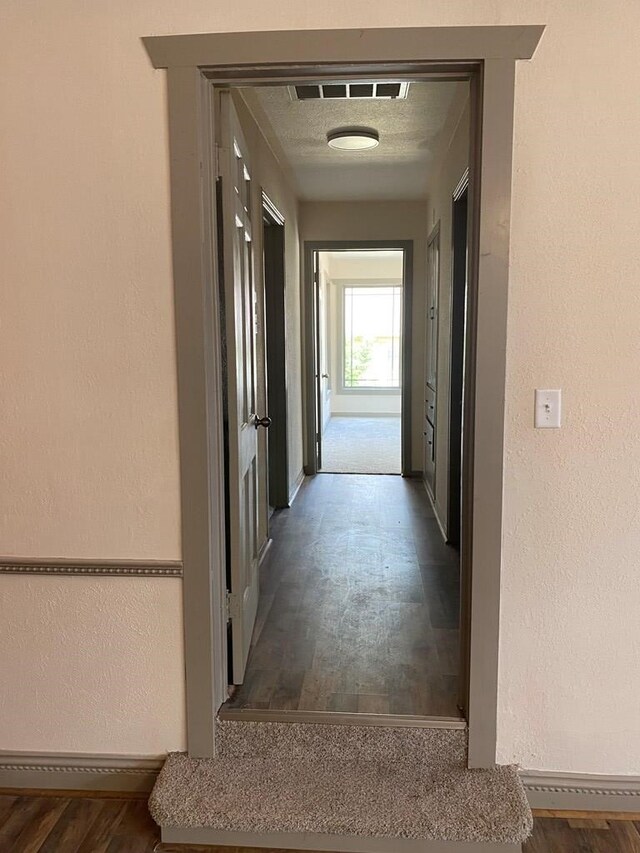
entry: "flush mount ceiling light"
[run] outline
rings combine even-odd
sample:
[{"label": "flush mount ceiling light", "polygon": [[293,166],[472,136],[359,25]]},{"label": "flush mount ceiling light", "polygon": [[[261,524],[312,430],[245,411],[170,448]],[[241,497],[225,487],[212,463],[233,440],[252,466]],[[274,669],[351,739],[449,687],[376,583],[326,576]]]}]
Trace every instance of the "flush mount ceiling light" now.
[{"label": "flush mount ceiling light", "polygon": [[376,148],[379,144],[379,135],[377,131],[369,129],[353,128],[344,128],[329,132],[327,136],[327,143],[332,149],[344,151],[357,151],[370,150]]}]

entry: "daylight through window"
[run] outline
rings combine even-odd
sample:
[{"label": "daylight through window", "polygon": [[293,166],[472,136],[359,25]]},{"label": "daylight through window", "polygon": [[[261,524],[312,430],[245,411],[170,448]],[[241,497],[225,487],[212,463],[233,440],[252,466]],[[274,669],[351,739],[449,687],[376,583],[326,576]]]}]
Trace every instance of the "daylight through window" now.
[{"label": "daylight through window", "polygon": [[398,390],[400,386],[401,320],[402,308],[402,287],[394,285],[379,285],[373,286],[356,285],[343,287],[344,347],[343,389]]}]

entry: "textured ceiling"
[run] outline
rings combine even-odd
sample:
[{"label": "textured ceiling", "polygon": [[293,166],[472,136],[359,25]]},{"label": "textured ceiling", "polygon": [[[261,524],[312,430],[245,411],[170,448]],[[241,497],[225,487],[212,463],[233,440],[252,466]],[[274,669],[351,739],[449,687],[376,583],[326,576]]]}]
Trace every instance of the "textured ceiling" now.
[{"label": "textured ceiling", "polygon": [[[417,199],[426,197],[430,177],[444,139],[448,138],[459,115],[467,92],[467,84],[451,82],[413,82],[406,100],[327,100],[293,101],[286,87],[259,87],[242,91],[245,99],[278,158],[285,161],[294,179],[300,197],[305,200],[330,200]],[[331,150],[326,143],[327,132],[334,129],[354,126],[373,128],[379,132],[380,144],[375,150],[363,152],[344,152]]]}]

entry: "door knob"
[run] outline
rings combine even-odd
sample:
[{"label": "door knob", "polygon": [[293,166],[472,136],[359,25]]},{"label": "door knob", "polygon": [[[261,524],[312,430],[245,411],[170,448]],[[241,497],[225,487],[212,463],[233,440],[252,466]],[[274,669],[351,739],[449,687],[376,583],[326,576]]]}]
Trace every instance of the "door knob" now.
[{"label": "door knob", "polygon": [[254,425],[257,430],[260,427],[269,428],[272,422],[271,418],[267,416],[260,418],[256,416],[254,421]]}]

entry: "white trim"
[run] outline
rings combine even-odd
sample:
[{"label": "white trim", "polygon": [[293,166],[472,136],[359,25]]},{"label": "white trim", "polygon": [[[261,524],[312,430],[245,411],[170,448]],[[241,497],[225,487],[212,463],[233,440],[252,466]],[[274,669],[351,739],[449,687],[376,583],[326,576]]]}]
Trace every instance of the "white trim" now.
[{"label": "white trim", "polygon": [[[426,482],[425,482],[423,478],[422,482],[432,509],[434,513],[434,517],[436,521],[445,545],[449,541],[445,527],[440,517],[440,513],[434,497],[431,493]],[[418,474],[422,479],[422,471]]]},{"label": "white trim", "polygon": [[[330,283],[336,287],[339,292],[338,301],[338,327],[337,331],[338,345],[338,382],[334,390],[336,395],[344,396],[373,395],[395,396],[402,397],[403,387],[402,364],[402,358],[404,343],[404,330],[402,321],[404,309],[404,277],[399,278],[390,276],[386,278],[376,278],[370,279],[362,277],[336,278],[330,278]],[[352,290],[360,288],[383,288],[385,287],[400,290],[400,306],[399,317],[400,323],[399,346],[399,378],[397,386],[345,386],[346,358],[346,345],[347,339],[345,326],[346,310],[346,292],[348,288]],[[397,253],[402,255],[404,265],[404,250],[398,248]]]},{"label": "white trim", "polygon": [[298,477],[295,483],[293,488],[290,492],[288,504],[290,507],[296,498],[303,483],[306,475],[303,468],[299,473]]},{"label": "white trim", "polygon": [[594,774],[585,774],[523,770],[520,774],[531,808],[585,811],[618,811],[631,812],[640,811],[640,776],[618,776]]},{"label": "white trim", "polygon": [[150,791],[164,762],[164,756],[153,757],[49,753],[20,752],[0,751],[0,787],[7,788],[108,791],[133,791],[146,792]]},{"label": "white trim", "polygon": [[340,836],[318,833],[256,833],[215,830],[205,827],[162,827],[161,838],[163,843],[233,846],[237,849],[248,847],[319,851],[335,851],[341,853],[521,853],[522,847],[520,843],[473,842],[462,842],[406,838],[388,838],[345,835]]}]

